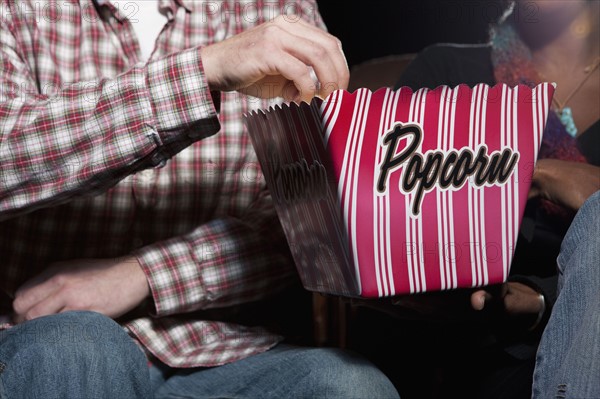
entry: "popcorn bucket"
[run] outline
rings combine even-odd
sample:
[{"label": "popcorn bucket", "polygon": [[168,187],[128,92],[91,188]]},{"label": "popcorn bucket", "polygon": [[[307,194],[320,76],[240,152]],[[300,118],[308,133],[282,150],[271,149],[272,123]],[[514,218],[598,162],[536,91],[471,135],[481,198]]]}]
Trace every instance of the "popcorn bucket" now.
[{"label": "popcorn bucket", "polygon": [[409,88],[333,92],[326,100],[315,99],[309,104],[277,106],[266,111],[252,111],[246,118],[248,129],[304,286],[311,291],[354,297],[369,298],[488,285],[504,282],[508,275],[554,88],[552,84],[544,83],[535,87],[479,84],[472,89],[465,85],[413,91]]}]

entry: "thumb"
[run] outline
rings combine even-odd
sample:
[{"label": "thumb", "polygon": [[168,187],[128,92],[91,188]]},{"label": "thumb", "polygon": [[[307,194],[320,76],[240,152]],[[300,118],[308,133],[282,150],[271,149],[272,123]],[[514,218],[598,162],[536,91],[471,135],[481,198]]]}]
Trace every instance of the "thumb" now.
[{"label": "thumb", "polygon": [[473,292],[471,296],[471,305],[474,310],[476,310],[480,311],[484,309],[485,305],[486,302],[492,299],[492,298],[491,294],[484,290],[480,290]]}]

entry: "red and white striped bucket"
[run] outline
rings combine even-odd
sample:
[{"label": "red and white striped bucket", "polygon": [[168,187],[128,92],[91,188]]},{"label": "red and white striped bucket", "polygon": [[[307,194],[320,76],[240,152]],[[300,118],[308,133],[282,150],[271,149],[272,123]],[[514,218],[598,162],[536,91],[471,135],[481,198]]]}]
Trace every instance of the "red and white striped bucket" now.
[{"label": "red and white striped bucket", "polygon": [[323,101],[316,99],[310,104],[278,106],[267,111],[256,111],[247,116],[247,125],[303,283],[308,290],[347,296],[376,297],[489,285],[505,281],[509,272],[518,232],[554,89],[554,85],[543,83],[534,88],[521,85],[512,88],[501,83],[492,87],[482,84],[472,89],[465,85],[413,91],[409,88],[377,90],[336,91]]}]

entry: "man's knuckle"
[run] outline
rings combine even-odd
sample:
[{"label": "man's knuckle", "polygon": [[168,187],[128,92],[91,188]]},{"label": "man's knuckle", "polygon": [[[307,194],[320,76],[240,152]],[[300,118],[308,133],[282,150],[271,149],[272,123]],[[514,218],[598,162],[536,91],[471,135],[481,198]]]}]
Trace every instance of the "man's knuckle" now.
[{"label": "man's knuckle", "polygon": [[275,42],[269,40],[264,42],[263,41],[262,47],[263,51],[268,55],[272,55],[277,52],[278,52],[279,48]]},{"label": "man's knuckle", "polygon": [[50,278],[49,282],[54,285],[59,286],[63,286],[67,284],[69,282],[68,281],[67,277],[61,274],[58,274]]},{"label": "man's knuckle", "polygon": [[21,297],[17,297],[13,302],[13,310],[18,314],[22,313],[24,309],[24,301]]},{"label": "man's knuckle", "polygon": [[313,49],[312,49],[314,56],[318,57],[320,59],[324,58],[327,54],[328,53],[326,49],[324,47],[320,46],[313,46]]},{"label": "man's knuckle", "polygon": [[349,80],[350,76],[350,73],[348,69],[346,68],[344,68],[341,73],[341,78],[345,81]]},{"label": "man's knuckle", "polygon": [[273,19],[274,24],[278,24],[287,23],[288,21],[288,16],[286,15],[279,15]]},{"label": "man's knuckle", "polygon": [[341,43],[340,43],[338,39],[333,36],[329,36],[324,42],[324,43],[327,47],[328,48],[332,50],[337,50],[340,46]]},{"label": "man's knuckle", "polygon": [[281,33],[282,30],[280,26],[276,24],[266,24],[262,32],[263,36],[264,36],[268,39],[276,38],[279,33]]}]

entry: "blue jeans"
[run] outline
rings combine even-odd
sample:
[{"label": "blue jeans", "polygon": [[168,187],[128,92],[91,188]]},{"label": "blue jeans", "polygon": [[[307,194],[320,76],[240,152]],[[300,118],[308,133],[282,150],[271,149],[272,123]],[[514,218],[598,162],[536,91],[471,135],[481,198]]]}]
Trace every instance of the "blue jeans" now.
[{"label": "blue jeans", "polygon": [[551,398],[596,399],[600,398],[600,191],[589,198],[579,211],[563,241],[560,254],[557,261],[559,269],[558,298],[542,338],[537,354],[533,386],[533,397],[541,399]]},{"label": "blue jeans", "polygon": [[161,364],[150,368],[146,358],[134,342],[116,322],[94,312],[67,312],[30,321],[0,333],[0,399],[28,398],[96,398],[109,399],[186,397],[191,398],[220,397],[255,398],[398,398],[398,394],[391,382],[374,366],[362,358],[340,350],[304,348],[280,345],[266,352],[221,367],[189,369],[173,369]]},{"label": "blue jeans", "polygon": [[271,398],[275,399],[290,398],[335,398],[344,399],[399,398],[397,391],[384,374],[363,358],[338,349],[304,348],[281,344],[270,350],[224,366],[186,370],[175,370],[162,365],[151,367],[151,380],[156,399],[169,398]]},{"label": "blue jeans", "polygon": [[32,320],[0,333],[0,399],[31,398],[42,398],[46,399],[61,398],[148,398],[152,395],[148,384],[149,378],[148,363],[144,354],[122,327],[109,318],[93,312],[68,312],[57,315],[44,317]]}]

